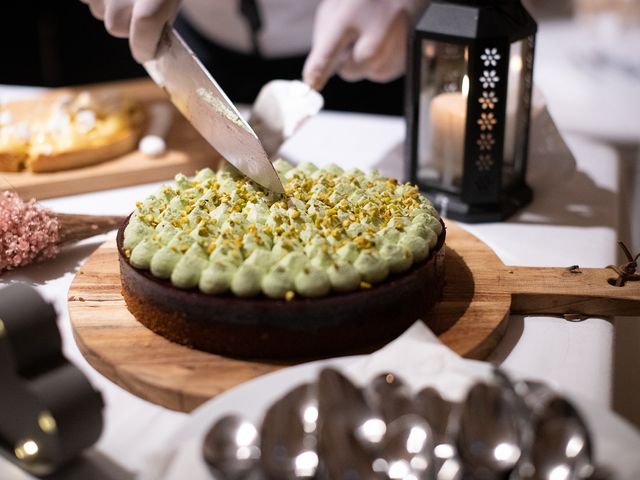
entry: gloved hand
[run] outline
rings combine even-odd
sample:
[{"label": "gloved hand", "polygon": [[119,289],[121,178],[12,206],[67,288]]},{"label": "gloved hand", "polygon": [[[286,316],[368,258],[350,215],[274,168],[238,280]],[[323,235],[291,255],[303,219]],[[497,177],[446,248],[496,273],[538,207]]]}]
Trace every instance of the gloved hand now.
[{"label": "gloved hand", "polygon": [[427,0],[323,0],[316,13],[312,48],[303,68],[303,80],[317,90],[322,89],[330,77],[337,71],[342,78],[348,81],[354,81],[365,79],[381,82],[391,81],[401,75],[405,70],[407,35],[412,19],[420,13],[427,4]]},{"label": "gloved hand", "polygon": [[165,23],[172,22],[176,15],[181,0],[80,0],[88,5],[94,17],[104,21],[107,31],[112,35],[119,38],[128,38],[132,54],[135,60],[142,63],[153,58],[160,37]]}]

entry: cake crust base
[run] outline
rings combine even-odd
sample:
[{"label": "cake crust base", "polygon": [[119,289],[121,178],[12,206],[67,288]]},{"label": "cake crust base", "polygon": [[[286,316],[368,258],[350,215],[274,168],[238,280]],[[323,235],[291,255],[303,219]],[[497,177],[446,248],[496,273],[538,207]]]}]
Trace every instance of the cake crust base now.
[{"label": "cake crust base", "polygon": [[251,358],[294,359],[329,356],[354,352],[381,345],[396,337],[418,319],[422,319],[428,324],[428,312],[441,297],[444,286],[445,228],[429,257],[402,274],[392,276],[369,289],[312,299],[297,297],[290,301],[269,299],[265,297],[241,298],[231,295],[208,295],[196,290],[180,290],[167,280],[155,278],[148,272],[131,267],[125,255],[122,246],[125,224],[119,230],[117,239],[123,296],[130,311],[141,324],[169,340],[200,350],[229,356]]},{"label": "cake crust base", "polygon": [[9,172],[17,172],[21,170],[27,158],[27,155],[23,153],[9,152],[0,152],[0,171]]},{"label": "cake crust base", "polygon": [[136,130],[122,132],[116,137],[103,144],[99,145],[65,151],[50,155],[39,155],[28,160],[26,164],[28,170],[35,173],[53,172],[58,171],[79,168],[103,162],[126,154],[135,149],[139,136]]}]

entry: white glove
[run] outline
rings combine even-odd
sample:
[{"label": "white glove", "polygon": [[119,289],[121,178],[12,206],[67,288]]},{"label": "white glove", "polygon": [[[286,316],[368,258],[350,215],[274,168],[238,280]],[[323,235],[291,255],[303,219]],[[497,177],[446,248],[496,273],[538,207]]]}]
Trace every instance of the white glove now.
[{"label": "white glove", "polygon": [[142,63],[153,58],[164,25],[173,21],[177,13],[181,0],[80,0],[88,5],[93,16],[104,21],[107,31],[112,35],[119,38],[129,38],[130,48],[135,60]]},{"label": "white glove", "polygon": [[367,79],[380,82],[389,82],[404,73],[408,30],[412,20],[427,5],[427,0],[323,0],[316,13],[312,48],[303,70],[304,81],[317,90],[322,89],[330,77],[337,71],[342,78],[348,81]]}]

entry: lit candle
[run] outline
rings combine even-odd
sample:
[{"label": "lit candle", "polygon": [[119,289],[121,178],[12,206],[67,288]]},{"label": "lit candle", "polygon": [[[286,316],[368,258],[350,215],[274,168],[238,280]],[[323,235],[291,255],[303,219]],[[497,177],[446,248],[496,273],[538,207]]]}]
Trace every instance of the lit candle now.
[{"label": "lit candle", "polygon": [[464,154],[464,141],[469,80],[465,74],[462,84],[462,92],[453,92],[443,93],[434,97],[430,104],[432,159],[434,164],[438,166],[441,174],[441,182],[444,186],[453,187],[455,182],[459,182],[462,173]]},{"label": "lit candle", "polygon": [[520,91],[520,86],[519,81],[522,68],[522,59],[519,55],[515,55],[511,58],[509,67],[508,88],[506,110],[506,119],[504,136],[505,140],[503,156],[507,164],[512,164],[514,160],[515,150],[516,125]]}]

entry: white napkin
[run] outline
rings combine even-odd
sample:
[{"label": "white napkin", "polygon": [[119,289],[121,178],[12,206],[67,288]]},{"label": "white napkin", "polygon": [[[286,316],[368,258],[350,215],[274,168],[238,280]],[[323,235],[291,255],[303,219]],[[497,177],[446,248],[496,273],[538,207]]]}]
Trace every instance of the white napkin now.
[{"label": "white napkin", "polygon": [[[401,336],[380,350],[369,355],[327,360],[301,365],[267,375],[242,385],[208,402],[193,413],[183,427],[172,434],[166,448],[155,452],[149,459],[148,466],[139,476],[139,480],[210,480],[214,478],[203,459],[201,453],[203,437],[215,421],[225,415],[237,413],[259,425],[262,415],[273,402],[301,383],[314,381],[322,368],[329,366],[340,369],[356,383],[362,385],[380,373],[392,372],[400,377],[415,391],[427,386],[433,386],[446,398],[457,401],[463,400],[468,388],[476,382],[491,379],[491,365],[485,362],[463,359],[444,345],[422,322],[418,321]],[[583,411],[594,433],[597,461],[617,470],[619,480],[637,480],[640,469],[640,461],[636,453],[640,448],[640,434],[611,413],[580,401],[577,406]]]}]

